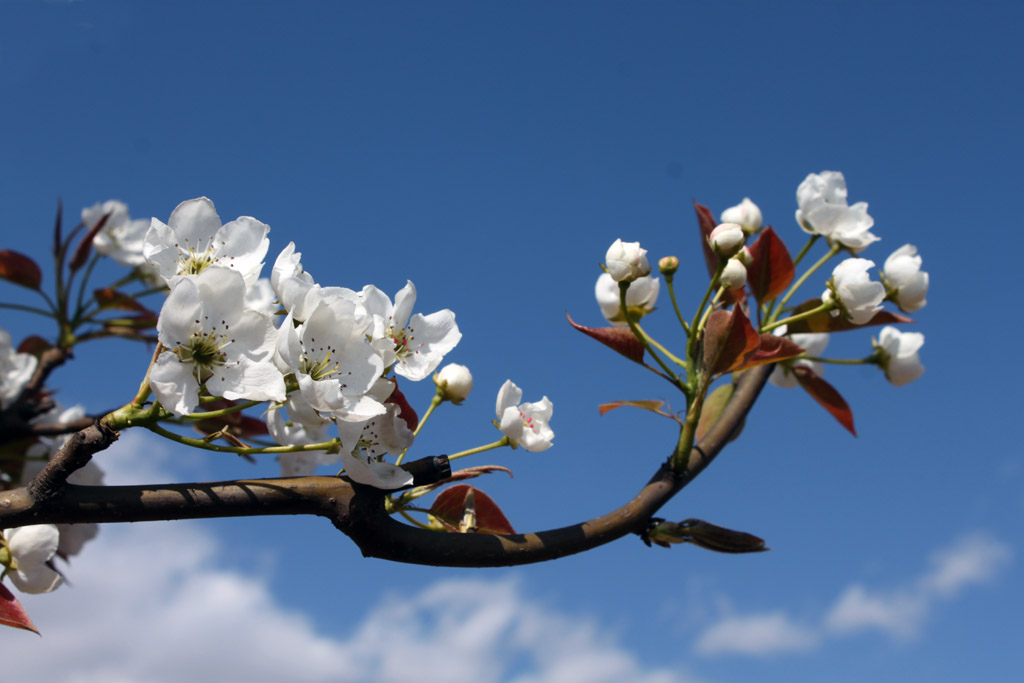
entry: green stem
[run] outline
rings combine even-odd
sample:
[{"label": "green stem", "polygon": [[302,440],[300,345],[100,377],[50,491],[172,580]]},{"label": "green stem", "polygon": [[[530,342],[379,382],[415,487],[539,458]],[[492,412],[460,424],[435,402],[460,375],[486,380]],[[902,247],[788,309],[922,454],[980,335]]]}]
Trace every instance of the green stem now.
[{"label": "green stem", "polygon": [[216,418],[241,411],[264,403],[264,401],[252,400],[226,408],[212,411],[202,412],[193,412],[183,418],[186,421],[199,421],[207,419]]},{"label": "green stem", "polygon": [[629,282],[619,282],[620,303],[620,307],[632,332],[639,340],[646,350],[662,369],[667,376],[679,387],[682,383],[678,376],[655,351],[648,337],[639,328],[636,321],[629,313],[626,301],[627,292],[630,284]]},{"label": "green stem", "polygon": [[165,429],[156,424],[143,425],[151,431],[172,441],[204,450],[249,455],[319,451],[330,451],[338,448],[340,444],[340,439],[332,439],[326,442],[294,446],[279,446],[260,448],[225,446],[211,444],[202,439],[198,439],[184,436]]},{"label": "green stem", "polygon": [[448,456],[449,461],[502,447],[509,446],[510,442],[507,436],[504,436],[497,441],[490,444],[467,450]]},{"label": "green stem", "polygon": [[72,318],[72,326],[76,327],[81,323],[84,316],[85,307],[83,305],[85,295],[85,291],[92,273],[101,256],[98,252],[94,252],[83,272],[83,276],[78,288],[74,315]]},{"label": "green stem", "polygon": [[665,275],[666,286],[667,286],[675,314],[683,329],[688,337],[690,333],[690,327],[684,318],[678,303],[674,288],[674,275]]},{"label": "green stem", "polygon": [[642,341],[645,341],[659,350],[673,362],[681,367],[685,367],[685,362],[674,355],[655,339],[646,333],[640,325],[637,322],[635,325],[636,331],[640,333]]},{"label": "green stem", "polygon": [[794,268],[796,267],[809,251],[811,247],[815,244],[820,237],[818,234],[812,234],[805,245],[797,255],[793,261]]},{"label": "green stem", "polygon": [[0,303],[0,309],[5,309],[18,310],[41,315],[45,317],[55,317],[53,311],[48,311],[38,308],[26,305],[9,303]]},{"label": "green stem", "polygon": [[[809,277],[813,273],[839,252],[842,247],[838,243],[833,246],[793,284],[768,319],[768,323],[772,323],[779,313],[783,311],[790,298]],[[770,327],[762,331],[772,328]]]},{"label": "green stem", "polygon": [[815,308],[796,315],[791,316],[764,326],[761,328],[761,332],[767,332],[784,325],[813,317],[821,313],[833,310],[837,307],[835,303],[824,303]]},{"label": "green stem", "polygon": [[876,364],[879,354],[876,353],[860,359],[849,359],[827,358],[807,356],[800,356],[799,358],[811,361],[833,364],[845,365]]}]

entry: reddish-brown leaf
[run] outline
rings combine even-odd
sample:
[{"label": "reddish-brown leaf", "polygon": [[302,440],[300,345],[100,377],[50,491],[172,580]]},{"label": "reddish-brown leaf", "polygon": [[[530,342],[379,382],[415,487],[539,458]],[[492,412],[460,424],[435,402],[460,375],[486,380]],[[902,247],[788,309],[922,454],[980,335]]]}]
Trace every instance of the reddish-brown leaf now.
[{"label": "reddish-brown leaf", "polygon": [[622,407],[633,407],[649,411],[665,417],[678,421],[678,416],[661,409],[667,404],[663,401],[659,400],[621,400],[599,405],[599,412],[601,416],[613,410]]},{"label": "reddish-brown leaf", "polygon": [[803,389],[833,416],[837,421],[853,435],[857,435],[854,427],[852,411],[847,403],[835,388],[814,373],[810,368],[797,364],[792,369],[794,375]]},{"label": "reddish-brown leaf", "polygon": [[732,371],[744,366],[760,347],[760,337],[740,307],[736,307],[731,311],[717,310],[710,315],[704,333],[703,350],[704,368],[711,376]]},{"label": "reddish-brown leaf", "polygon": [[16,251],[4,249],[0,251],[0,278],[28,288],[39,290],[42,280],[42,274],[38,265],[29,257]]},{"label": "reddish-brown leaf", "polygon": [[787,337],[781,337],[763,332],[760,336],[760,345],[756,353],[740,369],[745,369],[768,363],[772,363],[797,357],[805,350]]},{"label": "reddish-brown leaf", "polygon": [[569,322],[574,328],[604,344],[633,361],[643,363],[645,349],[640,341],[628,327],[609,327],[597,328],[585,326],[575,323],[567,312],[566,316]]},{"label": "reddish-brown leaf", "polygon": [[399,417],[403,419],[411,431],[415,431],[418,425],[418,416],[416,412],[402,392],[398,388],[396,378],[395,383],[395,388],[391,394],[385,402],[396,404],[399,408]]},{"label": "reddish-brown leaf", "polygon": [[715,254],[710,245],[708,239],[711,233],[718,224],[714,216],[708,208],[694,201],[693,203],[696,212],[701,239],[701,245],[709,275],[709,277],[713,277],[717,269],[719,261],[719,257]]},{"label": "reddish-brown leaf", "polygon": [[25,611],[23,607],[17,599],[5,585],[0,584],[0,624],[31,631],[38,635],[39,632]]},{"label": "reddish-brown leaf", "polygon": [[153,314],[149,309],[139,302],[132,296],[111,288],[94,289],[94,297],[101,309],[129,310]]},{"label": "reddish-brown leaf", "polygon": [[475,511],[476,532],[490,534],[512,534],[516,533],[500,508],[489,496],[480,490],[465,484],[458,484],[443,491],[438,495],[430,509],[430,513],[452,531],[458,531],[467,511],[467,507],[470,503]]},{"label": "reddish-brown leaf", "polygon": [[785,245],[778,237],[771,227],[765,227],[758,238],[750,248],[752,263],[747,269],[748,276],[747,281],[754,296],[758,303],[775,299],[787,288],[793,279],[795,272],[793,262]]},{"label": "reddish-brown leaf", "polygon": [[[786,329],[790,333],[800,333],[839,332],[872,326],[913,322],[911,318],[889,311],[879,311],[866,323],[859,325],[854,324],[847,320],[841,315],[832,316],[830,312],[822,312],[803,320],[788,324]],[[789,315],[794,315],[808,311],[821,306],[821,299],[812,299],[803,303]]]},{"label": "reddish-brown leaf", "polygon": [[29,353],[37,357],[41,356],[43,352],[53,347],[51,343],[43,337],[37,335],[33,335],[23,339],[16,350],[20,353]]},{"label": "reddish-brown leaf", "polygon": [[85,265],[91,251],[93,240],[98,233],[105,225],[111,214],[105,214],[97,223],[94,227],[89,230],[79,243],[69,263],[69,270],[75,271]]}]

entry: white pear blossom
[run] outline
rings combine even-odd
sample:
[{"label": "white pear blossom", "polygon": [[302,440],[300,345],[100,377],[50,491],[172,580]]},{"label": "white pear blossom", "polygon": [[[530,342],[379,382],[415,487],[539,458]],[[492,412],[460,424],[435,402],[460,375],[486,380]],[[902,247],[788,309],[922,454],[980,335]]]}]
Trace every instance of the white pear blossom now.
[{"label": "white pear blossom", "polygon": [[713,229],[708,238],[709,243],[713,251],[719,256],[725,258],[730,258],[743,248],[745,237],[744,229],[741,225],[734,223],[722,223]]},{"label": "white pear blossom", "polygon": [[917,253],[916,247],[907,243],[895,251],[885,261],[883,271],[885,283],[891,290],[889,296],[894,299],[901,310],[908,313],[917,311],[926,305],[926,297],[929,284],[929,277],[927,272],[921,271],[922,259]]},{"label": "white pear blossom", "polygon": [[48,564],[57,552],[59,541],[59,530],[54,524],[42,524],[5,529],[3,535],[13,563],[8,575],[15,586],[23,592],[33,594],[50,592],[56,589],[63,580],[60,574]]},{"label": "white pear blossom", "polygon": [[117,200],[109,200],[83,209],[81,213],[81,220],[87,230],[91,230],[104,215],[110,214],[104,226],[94,238],[93,245],[97,252],[110,257],[120,264],[131,267],[143,266],[147,262],[143,252],[143,242],[151,223],[150,219],[130,219],[127,205]]},{"label": "white pear blossom", "polygon": [[520,404],[522,397],[522,390],[510,380],[507,380],[500,389],[497,397],[496,408],[500,428],[514,448],[520,446],[529,451],[542,451],[551,447],[554,433],[549,424],[553,409],[551,401],[545,396],[538,402]]},{"label": "white pear blossom", "polygon": [[143,252],[147,261],[157,269],[161,277],[171,286],[182,277],[198,274],[213,265],[233,269],[243,276],[247,288],[258,279],[269,244],[269,226],[251,217],[243,216],[222,226],[212,201],[205,197],[184,201],[174,209],[166,225],[154,217],[144,239]]},{"label": "white pear blossom", "polygon": [[[797,386],[798,382],[791,368],[799,366],[807,367],[820,377],[824,375],[824,364],[819,361],[813,361],[806,358],[800,358],[790,361],[776,364],[768,380],[773,384],[781,388],[791,388]],[[820,357],[828,345],[830,338],[829,333],[795,333],[788,336],[794,343],[805,349],[805,354],[810,357]],[[786,336],[786,326],[782,325],[773,332],[779,336]]]},{"label": "white pear blossom", "polygon": [[762,213],[758,206],[748,198],[745,197],[741,203],[735,206],[730,207],[723,211],[720,217],[721,223],[732,223],[739,224],[747,235],[755,233],[761,226],[763,219]]},{"label": "white pear blossom", "polygon": [[154,394],[159,402],[177,415],[190,414],[197,405],[199,387],[204,381],[210,394],[230,399],[266,400],[283,401],[286,395],[283,377],[272,361],[277,334],[268,316],[244,308],[245,284],[240,273],[226,268],[214,267],[205,269],[193,278],[182,278],[175,283],[161,311],[157,326],[160,342],[168,349],[159,356],[151,371],[150,382]]},{"label": "white pear blossom", "polygon": [[454,363],[449,363],[440,370],[435,377],[435,383],[442,393],[443,399],[459,404],[466,399],[473,387],[473,378],[471,372],[466,366]]},{"label": "white pear blossom", "polygon": [[857,253],[879,239],[869,231],[874,223],[873,218],[867,214],[868,203],[860,202],[850,207],[847,203],[847,187],[842,173],[834,171],[824,171],[820,174],[809,174],[797,189],[798,208],[796,212],[796,220],[804,231],[826,237],[831,243],[838,243]]},{"label": "white pear blossom", "polygon": [[5,409],[16,400],[30,380],[37,367],[38,361],[33,354],[17,352],[13,344],[10,334],[4,329],[0,327],[0,409]]},{"label": "white pear blossom", "polygon": [[413,478],[409,472],[391,463],[384,462],[380,459],[387,454],[398,456],[413,444],[414,434],[400,414],[400,407],[394,403],[386,403],[387,412],[364,423],[358,423],[338,421],[339,435],[342,443],[341,460],[347,474],[353,481],[387,490],[395,489],[412,484]]},{"label": "white pear blossom", "polygon": [[822,303],[834,303],[838,305],[845,318],[857,325],[866,324],[881,308],[880,304],[885,299],[885,289],[882,283],[871,281],[867,271],[876,264],[872,261],[860,258],[848,258],[837,265],[822,296]]},{"label": "white pear blossom", "polygon": [[639,242],[626,243],[618,238],[609,248],[606,253],[605,262],[608,272],[616,282],[633,281],[641,277],[649,275],[651,268],[646,257],[647,251],[639,246]]},{"label": "white pear blossom", "polygon": [[457,345],[462,336],[455,321],[455,314],[447,308],[425,316],[421,314],[411,315],[417,293],[412,281],[408,282],[395,296],[394,305],[385,293],[371,285],[364,287],[359,299],[373,319],[372,343],[381,355],[386,367],[393,365],[395,373],[413,381],[425,379],[439,366],[445,355]]},{"label": "white pear blossom", "polygon": [[296,326],[291,312],[282,323],[278,337],[275,361],[282,372],[295,373],[302,397],[314,410],[347,420],[360,422],[383,413],[385,409],[379,401],[366,395],[384,371],[384,363],[366,338],[372,321],[361,306],[339,296],[323,296],[304,322]]},{"label": "white pear blossom", "polygon": [[747,278],[747,271],[742,261],[736,258],[731,258],[727,262],[720,276],[720,284],[728,290],[733,290],[740,289],[745,286]]},{"label": "white pear blossom", "polygon": [[[321,416],[305,399],[300,392],[292,392],[283,404],[275,406],[267,412],[265,419],[271,436],[279,445],[304,445],[324,442],[330,439],[328,428],[334,424],[330,417]],[[285,455],[298,456],[304,454],[283,454],[279,458],[283,465],[286,460]],[[285,472],[283,476],[297,476],[297,472]]]},{"label": "white pear blossom", "polygon": [[918,353],[924,342],[924,334],[912,332],[901,332],[892,326],[886,326],[881,329],[878,341],[874,345],[880,356],[879,362],[885,373],[888,380],[895,386],[902,386],[920,377],[925,369],[920,362]]},{"label": "white pear blossom", "polygon": [[277,297],[268,278],[261,278],[248,287],[244,298],[244,305],[246,309],[253,310],[265,315],[272,320],[276,320],[278,315],[279,307],[277,301]]},{"label": "white pear blossom", "polygon": [[[660,279],[647,276],[643,276],[631,282],[626,294],[626,304],[633,318],[638,319],[653,311],[660,291]],[[595,297],[601,309],[602,315],[612,324],[618,326],[624,326],[628,324],[621,311],[619,286],[609,273],[603,273],[598,277],[595,287]]]},{"label": "white pear blossom", "polygon": [[308,272],[304,270],[301,264],[301,252],[296,252],[294,242],[290,242],[281,252],[276,259],[270,279],[272,287],[283,309],[291,315],[296,322],[304,322],[323,297],[322,289]]}]

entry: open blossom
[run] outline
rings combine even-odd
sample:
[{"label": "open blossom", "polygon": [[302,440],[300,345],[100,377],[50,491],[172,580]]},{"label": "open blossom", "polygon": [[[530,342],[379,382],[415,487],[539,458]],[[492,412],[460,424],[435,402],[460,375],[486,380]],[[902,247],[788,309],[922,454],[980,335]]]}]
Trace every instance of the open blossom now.
[{"label": "open blossom", "polygon": [[416,288],[410,280],[395,296],[394,305],[386,294],[371,284],[365,287],[358,298],[373,318],[372,343],[382,356],[385,367],[393,365],[395,373],[413,381],[425,379],[439,366],[445,355],[458,344],[462,336],[455,321],[455,315],[449,308],[425,315],[411,313],[416,300]]},{"label": "open blossom", "polygon": [[831,242],[841,244],[857,254],[879,238],[869,231],[875,221],[867,213],[868,203],[860,202],[850,207],[847,203],[847,187],[842,173],[834,171],[824,171],[820,174],[809,174],[797,189],[798,208],[796,214],[797,223],[807,232],[824,236]]},{"label": "open blossom", "polygon": [[20,394],[31,378],[37,367],[37,359],[33,354],[17,352],[14,347],[10,334],[0,327],[0,409],[7,408]]},{"label": "open blossom", "polygon": [[286,395],[283,377],[272,361],[276,332],[268,316],[244,308],[245,284],[239,272],[225,268],[207,268],[192,279],[181,279],[176,282],[162,308],[157,326],[160,342],[168,349],[159,355],[150,375],[150,384],[156,397],[164,407],[178,415],[190,414],[198,404],[199,385],[204,382],[210,394],[230,399],[267,400],[283,401]]},{"label": "open blossom", "polygon": [[886,259],[883,268],[885,283],[890,289],[889,297],[894,299],[901,310],[908,313],[916,311],[926,306],[926,297],[929,284],[929,278],[928,273],[920,270],[922,262],[915,246],[908,244],[899,248]]},{"label": "open blossom", "polygon": [[650,273],[651,269],[646,256],[647,251],[639,246],[639,242],[626,243],[618,238],[609,248],[606,253],[605,262],[608,272],[616,282],[633,281]]},{"label": "open blossom", "polygon": [[361,306],[338,295],[324,295],[304,322],[296,326],[291,312],[282,323],[278,337],[275,361],[282,372],[295,374],[302,397],[314,410],[346,420],[359,422],[383,413],[385,409],[380,402],[367,394],[384,371],[384,363],[366,338],[372,321]]},{"label": "open blossom", "polygon": [[54,524],[41,524],[5,529],[3,535],[13,563],[12,570],[8,574],[13,584],[22,592],[35,594],[53,591],[61,584],[63,577],[48,564],[57,552],[59,541],[59,531]]},{"label": "open blossom", "polygon": [[83,209],[81,213],[81,220],[87,230],[92,229],[104,215],[110,214],[103,227],[93,240],[93,247],[100,253],[110,257],[120,264],[131,267],[142,266],[146,261],[143,251],[143,242],[150,225],[150,219],[130,219],[127,204],[117,200],[109,200]]},{"label": "open blossom", "polygon": [[553,407],[549,399],[545,396],[538,402],[520,404],[522,397],[522,390],[510,380],[507,380],[499,391],[496,404],[496,410],[501,430],[509,440],[513,447],[521,446],[527,451],[542,451],[551,447],[554,434],[549,424],[552,415]]},{"label": "open blossom", "polygon": [[[660,286],[660,279],[647,276],[643,276],[631,282],[626,294],[626,304],[631,316],[635,321],[653,311],[659,294]],[[595,287],[595,295],[603,316],[612,324],[618,326],[624,326],[628,324],[621,310],[620,291],[618,283],[607,273],[602,273],[598,278]]]},{"label": "open blossom", "polygon": [[222,226],[212,201],[205,197],[184,201],[174,209],[166,225],[154,217],[144,239],[143,252],[148,262],[158,269],[160,276],[170,285],[182,277],[197,274],[212,266],[234,269],[242,275],[247,287],[251,286],[259,277],[269,245],[269,226],[251,217],[243,216]]},{"label": "open blossom", "polygon": [[919,359],[918,353],[924,342],[924,334],[912,332],[901,332],[892,326],[886,326],[881,329],[878,341],[874,346],[881,356],[879,362],[885,373],[888,380],[895,386],[902,386],[920,377],[924,373],[924,368]]},{"label": "open blossom", "polygon": [[473,377],[469,370],[466,366],[454,363],[449,363],[440,370],[435,378],[436,385],[441,390],[443,399],[459,404],[466,399],[473,387]]},{"label": "open blossom", "polygon": [[740,204],[728,208],[722,212],[720,219],[722,223],[733,223],[741,226],[746,234],[750,235],[757,231],[761,226],[763,218],[762,213],[757,205],[748,198],[744,198]]},{"label": "open blossom", "polygon": [[386,490],[392,490],[413,484],[413,476],[407,471],[381,459],[386,455],[398,456],[412,445],[414,438],[413,432],[401,414],[401,409],[396,403],[388,402],[386,413],[363,423],[338,422],[339,435],[342,443],[341,460],[347,474],[353,481]]},{"label": "open blossom", "polygon": [[881,309],[880,303],[885,299],[885,289],[882,283],[871,281],[867,271],[875,265],[873,261],[859,258],[848,258],[837,265],[822,297],[822,303],[836,303],[845,317],[853,323],[859,325],[869,322],[876,312]]},{"label": "open blossom", "polygon": [[[768,380],[774,385],[783,388],[791,388],[797,386],[798,382],[791,368],[800,366],[809,368],[816,375],[820,377],[824,375],[824,365],[819,361],[813,361],[806,358],[801,358],[790,361],[776,364]],[[810,357],[820,357],[829,343],[830,337],[829,333],[795,333],[788,336],[794,343],[805,349],[805,354]],[[782,326],[773,332],[781,336],[786,335],[785,326]]]}]

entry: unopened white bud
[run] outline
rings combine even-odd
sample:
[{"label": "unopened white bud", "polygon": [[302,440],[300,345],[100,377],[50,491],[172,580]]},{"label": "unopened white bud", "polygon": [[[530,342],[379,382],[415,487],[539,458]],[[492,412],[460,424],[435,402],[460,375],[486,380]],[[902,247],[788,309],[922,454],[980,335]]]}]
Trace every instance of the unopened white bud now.
[{"label": "unopened white bud", "polygon": [[708,239],[711,246],[714,252],[721,257],[725,258],[729,258],[735,255],[744,245],[745,237],[742,226],[734,223],[723,223],[713,229]]},{"label": "unopened white bud", "polygon": [[747,271],[743,263],[736,259],[729,259],[720,277],[720,282],[722,286],[729,290],[734,290],[739,289],[745,286],[747,278]]},{"label": "unopened white bud", "polygon": [[722,223],[732,223],[739,224],[747,235],[753,234],[760,228],[763,218],[759,207],[748,198],[744,198],[740,204],[729,208],[722,212],[721,217]]},{"label": "unopened white bud", "polygon": [[441,369],[435,377],[435,382],[441,393],[443,399],[458,404],[465,400],[473,386],[473,379],[468,367],[459,364],[449,363]]}]

